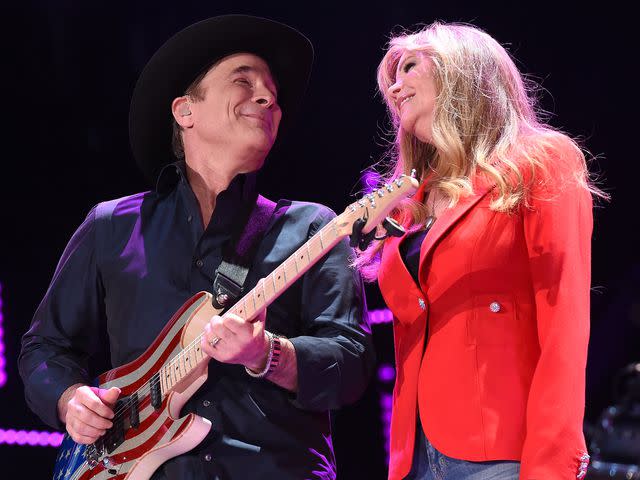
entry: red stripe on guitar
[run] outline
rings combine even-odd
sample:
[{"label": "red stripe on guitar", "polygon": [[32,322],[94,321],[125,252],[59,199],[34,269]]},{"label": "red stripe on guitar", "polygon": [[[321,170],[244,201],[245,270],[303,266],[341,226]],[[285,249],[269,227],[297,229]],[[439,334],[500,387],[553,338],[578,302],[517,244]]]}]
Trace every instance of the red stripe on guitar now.
[{"label": "red stripe on guitar", "polygon": [[139,405],[138,409],[140,413],[141,412],[150,404],[151,400],[151,398],[149,394],[146,394],[142,399],[141,401],[139,398]]},{"label": "red stripe on guitar", "polygon": [[172,418],[167,418],[165,421],[152,436],[143,443],[127,451],[122,452],[112,456],[112,460],[117,464],[125,462],[132,459],[139,459],[142,455],[156,446],[157,446],[162,437],[165,435],[174,422]]},{"label": "red stripe on guitar", "polygon": [[[93,469],[87,469],[83,474],[78,480],[88,480],[98,475],[105,470],[104,466],[101,464],[96,465]],[[122,474],[125,475],[127,474]]]},{"label": "red stripe on guitar", "polygon": [[205,292],[199,292],[186,301],[184,305],[176,312],[150,346],[146,349],[144,353],[129,363],[108,371],[99,376],[100,385],[101,384],[132,372],[138,368],[157,350],[163,339],[169,333],[171,329],[177,321],[192,305],[206,294]]},{"label": "red stripe on guitar", "polygon": [[139,435],[149,428],[157,419],[164,411],[167,405],[168,397],[165,398],[160,409],[152,411],[147,418],[144,419],[137,428],[132,428],[128,429],[125,433],[125,440],[127,441],[132,439]]},{"label": "red stripe on guitar", "polygon": [[[94,478],[104,471],[107,470],[100,464],[90,470],[88,470],[77,480],[89,480],[92,478]],[[109,480],[123,480],[128,473],[127,472],[113,476],[109,476]]]},{"label": "red stripe on guitar", "polygon": [[[180,330],[171,340],[165,349],[153,365],[151,365],[149,369],[136,380],[132,383],[121,387],[122,396],[127,396],[133,394],[143,385],[148,382],[154,374],[159,372],[160,368],[168,359],[170,355],[178,344],[180,340],[182,330]],[[103,383],[101,380],[100,382],[101,386]]]}]

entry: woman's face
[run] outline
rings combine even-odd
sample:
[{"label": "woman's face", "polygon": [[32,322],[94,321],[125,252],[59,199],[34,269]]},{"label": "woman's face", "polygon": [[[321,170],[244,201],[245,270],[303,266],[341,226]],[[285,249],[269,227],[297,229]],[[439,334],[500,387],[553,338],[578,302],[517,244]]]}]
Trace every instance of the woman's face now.
[{"label": "woman's face", "polygon": [[402,129],[412,134],[424,143],[430,143],[432,136],[432,126],[437,93],[433,73],[433,65],[430,59],[421,52],[405,51],[401,57],[396,70],[395,83],[389,87],[388,94],[399,116]]}]

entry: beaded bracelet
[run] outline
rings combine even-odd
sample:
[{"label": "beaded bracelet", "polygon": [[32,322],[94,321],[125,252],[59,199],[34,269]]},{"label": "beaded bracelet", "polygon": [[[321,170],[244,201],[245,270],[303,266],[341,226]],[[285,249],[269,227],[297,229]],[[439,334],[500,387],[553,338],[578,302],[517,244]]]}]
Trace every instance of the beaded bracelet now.
[{"label": "beaded bracelet", "polygon": [[263,370],[259,372],[255,372],[247,367],[245,366],[246,373],[255,378],[262,378],[266,377],[273,372],[278,365],[280,360],[281,346],[280,338],[270,332],[265,331],[269,339],[269,352],[268,352],[266,364]]}]

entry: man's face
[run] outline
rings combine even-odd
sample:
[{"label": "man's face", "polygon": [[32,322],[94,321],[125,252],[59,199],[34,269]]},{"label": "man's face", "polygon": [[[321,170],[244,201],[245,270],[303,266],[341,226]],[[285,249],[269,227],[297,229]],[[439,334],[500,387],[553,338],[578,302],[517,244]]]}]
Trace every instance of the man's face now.
[{"label": "man's face", "polygon": [[[247,53],[238,53],[226,57],[214,65],[203,78],[200,84],[203,100],[192,102],[190,106],[193,117],[193,127],[192,132],[199,145],[227,146],[233,149],[248,149],[263,154],[263,160],[275,142],[282,113],[277,101],[277,89],[267,63],[258,56]],[[248,166],[250,170],[259,169],[261,165]]]}]

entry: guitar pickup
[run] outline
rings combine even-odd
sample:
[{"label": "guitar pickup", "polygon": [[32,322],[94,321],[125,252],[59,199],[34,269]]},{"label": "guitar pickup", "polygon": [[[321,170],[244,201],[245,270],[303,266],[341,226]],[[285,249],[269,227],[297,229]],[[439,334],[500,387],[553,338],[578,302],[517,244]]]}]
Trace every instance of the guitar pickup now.
[{"label": "guitar pickup", "polygon": [[162,397],[159,373],[155,373],[152,377],[150,381],[150,391],[151,403],[153,408],[157,410],[161,408],[162,402]]},{"label": "guitar pickup", "polygon": [[107,431],[103,438],[104,451],[109,454],[113,452],[119,446],[124,442],[124,429],[121,420],[115,422],[112,428]]},{"label": "guitar pickup", "polygon": [[129,423],[132,428],[136,428],[140,425],[139,408],[139,402],[137,393],[133,393],[129,398]]}]

